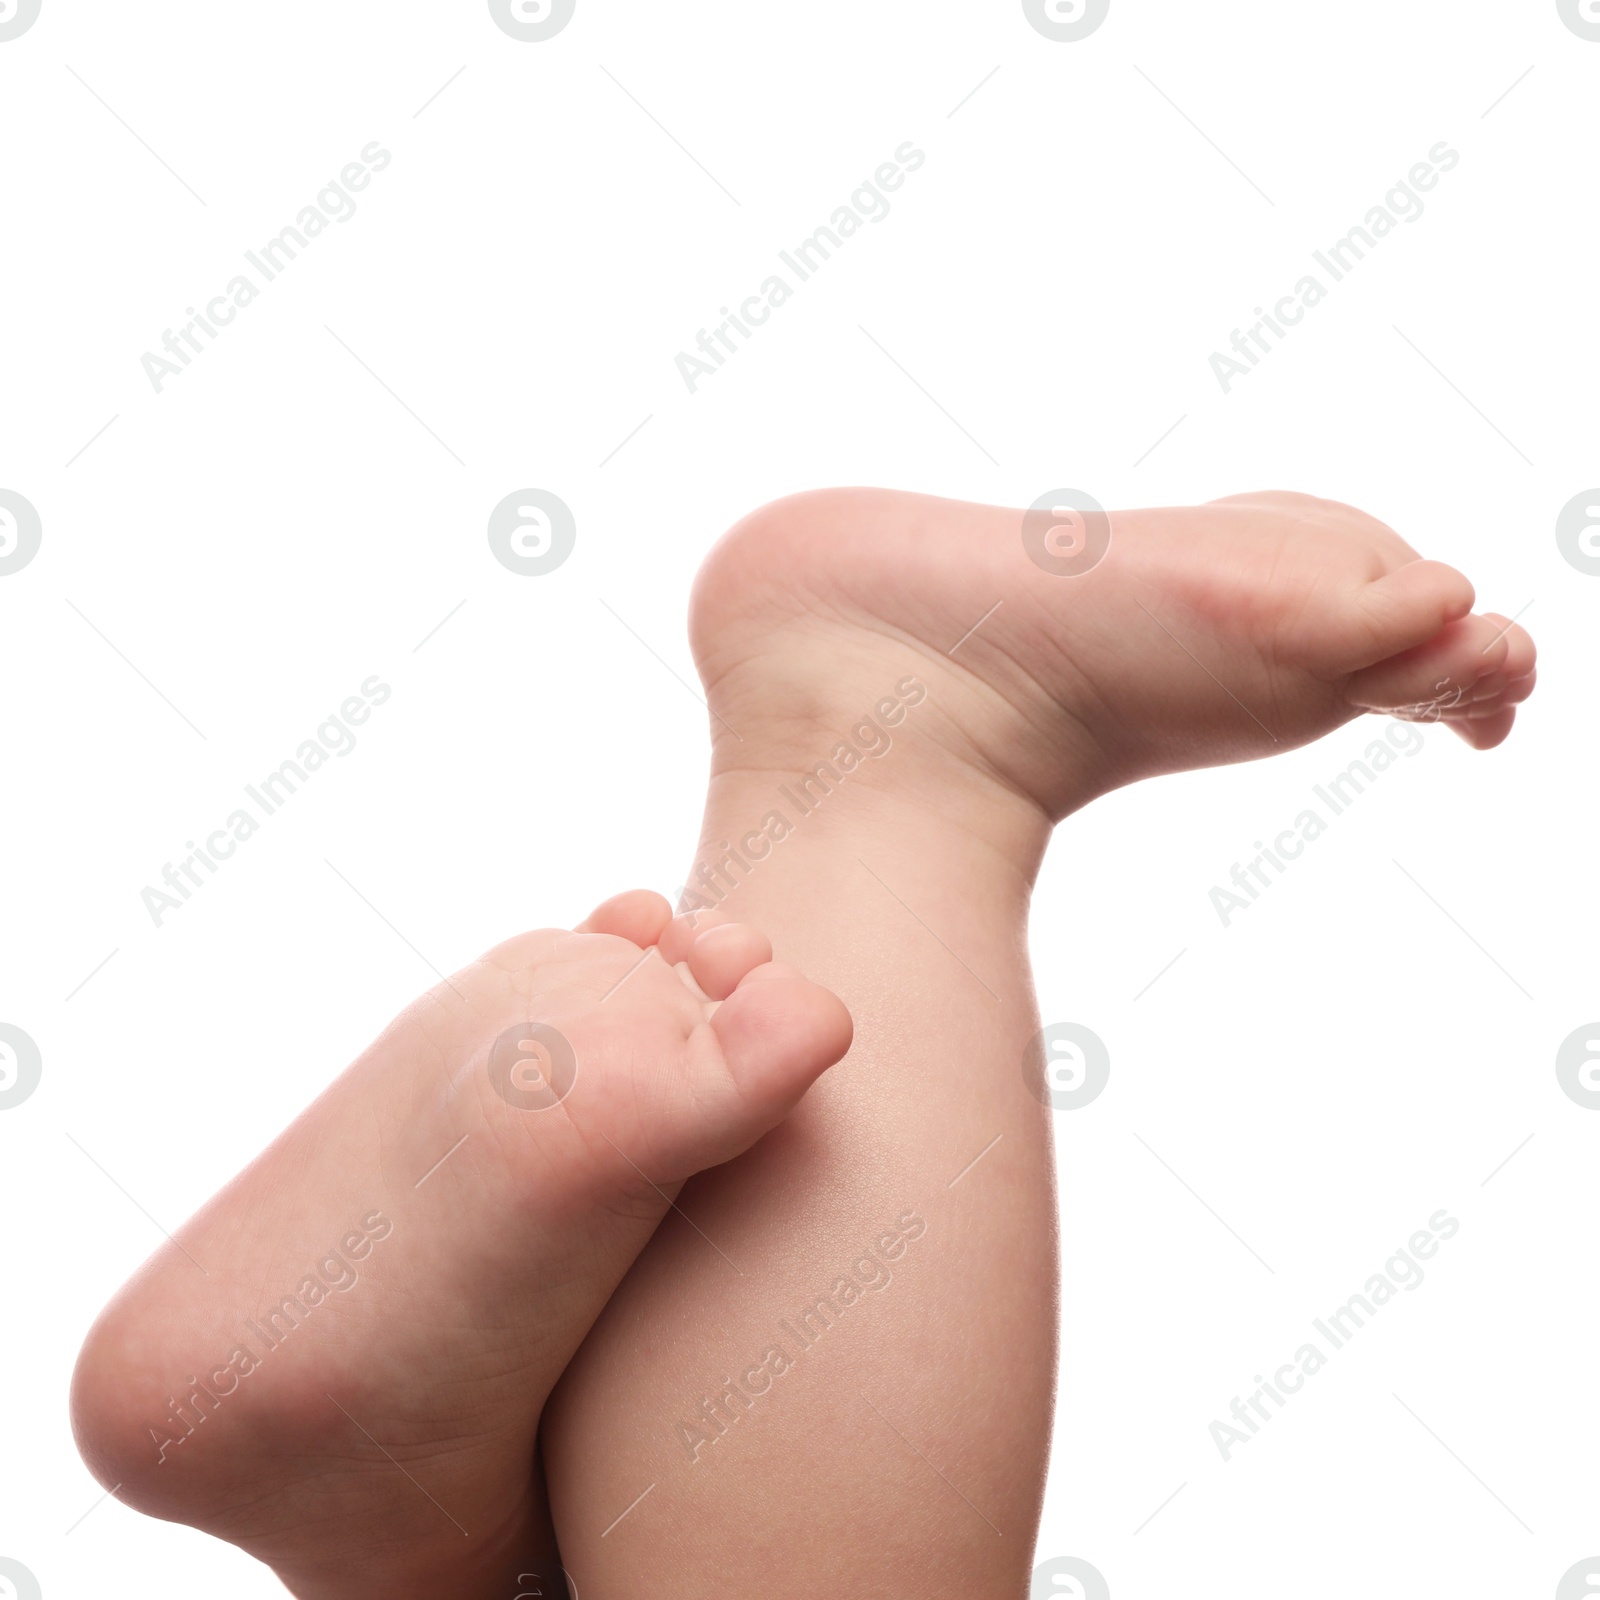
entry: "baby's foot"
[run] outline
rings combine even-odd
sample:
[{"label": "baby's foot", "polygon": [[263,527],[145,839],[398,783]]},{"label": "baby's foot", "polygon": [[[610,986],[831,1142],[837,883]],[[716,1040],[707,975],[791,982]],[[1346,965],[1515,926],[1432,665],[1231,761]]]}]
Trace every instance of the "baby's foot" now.
[{"label": "baby's foot", "polygon": [[638,891],[607,902],[576,932],[537,931],[506,942],[408,1008],[308,1111],[191,1221],[118,1295],[89,1334],[73,1384],[74,1425],[90,1468],[128,1506],[205,1529],[267,1562],[299,1597],[439,1596],[511,1600],[518,1576],[550,1558],[534,1478],[537,1422],[548,1391],[688,1175],[741,1153],[784,1117],[850,1042],[850,1019],[836,997],[771,961],[766,938],[744,925],[674,930],[671,965],[655,947],[671,916],[662,897]]},{"label": "baby's foot", "polygon": [[928,707],[914,716],[956,762],[979,769],[1057,817],[1110,788],[1156,773],[1256,758],[1308,742],[1367,710],[1446,723],[1479,750],[1502,742],[1533,683],[1533,642],[1522,629],[1496,614],[1474,615],[1471,583],[1453,568],[1423,559],[1392,530],[1351,507],[1290,493],[1250,494],[1195,507],[1091,514],[1024,513],[883,490],[824,490],[776,502],[743,519],[711,554],[698,579],[690,627],[710,699],[721,768],[813,765],[819,735],[886,702],[890,718],[904,717],[896,684],[909,671],[926,691]]}]

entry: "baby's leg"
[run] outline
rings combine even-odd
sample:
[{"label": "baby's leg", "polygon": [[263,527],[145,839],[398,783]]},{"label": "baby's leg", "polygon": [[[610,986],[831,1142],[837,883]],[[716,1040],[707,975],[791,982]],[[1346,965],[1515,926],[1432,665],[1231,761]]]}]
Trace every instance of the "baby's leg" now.
[{"label": "baby's leg", "polygon": [[[856,1042],[847,1060],[753,1154],[695,1180],[616,1295],[552,1398],[543,1439],[564,1562],[586,1599],[646,1595],[747,1596],[1020,1595],[1033,1544],[1047,1459],[1055,1352],[1055,1231],[1046,1112],[1023,1085],[1023,1050],[1037,1028],[1024,949],[1028,878],[1046,830],[1016,802],[1000,802],[981,837],[941,813],[964,798],[948,788],[926,809],[891,801],[863,772],[823,799],[724,902],[730,914],[770,917],[783,959],[806,963],[851,1006]],[[736,840],[784,802],[776,772],[719,780],[707,812],[707,840]],[[899,760],[927,706],[913,710],[885,764]],[[669,955],[689,936],[681,921],[662,942]]]},{"label": "baby's leg", "polygon": [[[853,1011],[856,1045],[791,1119],[738,1161],[697,1178],[618,1290],[551,1398],[541,1436],[562,1556],[586,1600],[684,1594],[701,1600],[946,1595],[1014,1600],[1026,1590],[1046,1463],[1055,1356],[1055,1207],[1024,935],[1028,892],[1052,822],[1110,788],[1162,771],[1257,756],[1303,743],[1376,706],[1441,717],[1479,749],[1501,741],[1532,682],[1532,642],[1502,619],[1470,616],[1471,586],[1359,512],[1298,496],[1263,496],[1181,511],[1033,515],[875,491],[800,496],[750,517],[715,552],[698,583],[692,632],[716,725],[713,782],[691,891],[769,929],[778,951],[833,987]],[[673,957],[692,937],[680,920],[662,941]]]}]

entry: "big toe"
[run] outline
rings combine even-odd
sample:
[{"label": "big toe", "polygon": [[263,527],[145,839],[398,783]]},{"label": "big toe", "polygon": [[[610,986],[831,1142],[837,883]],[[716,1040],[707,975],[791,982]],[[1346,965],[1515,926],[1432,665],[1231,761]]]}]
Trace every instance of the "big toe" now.
[{"label": "big toe", "polygon": [[752,1139],[787,1115],[814,1081],[848,1052],[854,1031],[848,1010],[836,995],[783,964],[766,962],[751,969],[716,1010],[709,1024],[721,1049],[723,1061],[745,1114],[752,1120]]},{"label": "big toe", "polygon": [[1462,573],[1443,563],[1420,559],[1403,563],[1356,591],[1349,604],[1340,606],[1328,627],[1307,644],[1313,669],[1338,676],[1369,668],[1426,644],[1470,612],[1475,598],[1471,583]]}]

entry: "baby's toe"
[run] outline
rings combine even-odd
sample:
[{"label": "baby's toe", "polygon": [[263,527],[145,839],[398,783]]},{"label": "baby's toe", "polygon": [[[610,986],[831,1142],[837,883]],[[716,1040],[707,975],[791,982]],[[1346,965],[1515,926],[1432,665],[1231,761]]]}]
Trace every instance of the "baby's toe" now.
[{"label": "baby's toe", "polygon": [[1508,685],[1502,697],[1507,704],[1518,704],[1525,700],[1533,693],[1537,680],[1537,670],[1533,669],[1523,676],[1512,680]]},{"label": "baby's toe", "polygon": [[695,982],[710,999],[721,1001],[731,995],[742,979],[756,967],[772,960],[772,947],[764,932],[746,924],[729,922],[702,929],[690,946],[685,959]]},{"label": "baby's toe", "polygon": [[1510,651],[1504,625],[1484,616],[1469,616],[1451,623],[1424,643],[1352,675],[1346,690],[1349,703],[1365,708],[1435,717],[1467,701],[1480,683],[1505,670]]},{"label": "baby's toe", "polygon": [[771,962],[754,967],[717,1009],[710,1024],[720,1043],[725,1064],[748,1111],[768,1127],[787,1115],[818,1076],[844,1056],[850,1045],[854,1027],[845,1005],[831,991],[809,981],[792,968]]},{"label": "baby's toe", "polygon": [[680,913],[673,916],[660,936],[659,947],[663,959],[675,966],[687,962],[691,947],[700,936],[709,929],[730,924],[733,920],[729,915],[715,910]]},{"label": "baby's toe", "polygon": [[1489,750],[1504,742],[1512,730],[1516,714],[1514,707],[1506,706],[1479,714],[1446,719],[1452,729],[1475,750]]},{"label": "baby's toe", "polygon": [[1529,677],[1534,672],[1537,652],[1532,636],[1519,625],[1498,613],[1486,613],[1486,617],[1504,637],[1507,648],[1502,670],[1509,681],[1518,682]]},{"label": "baby's toe", "polygon": [[1416,560],[1403,563],[1358,590],[1326,629],[1325,636],[1312,642],[1313,666],[1325,672],[1342,674],[1371,668],[1428,643],[1471,611],[1475,593],[1469,580],[1455,569],[1437,561]]},{"label": "baby's toe", "polygon": [[576,932],[606,934],[626,939],[643,948],[655,945],[672,919],[672,908],[664,896],[649,890],[631,890],[604,900],[578,928]]}]

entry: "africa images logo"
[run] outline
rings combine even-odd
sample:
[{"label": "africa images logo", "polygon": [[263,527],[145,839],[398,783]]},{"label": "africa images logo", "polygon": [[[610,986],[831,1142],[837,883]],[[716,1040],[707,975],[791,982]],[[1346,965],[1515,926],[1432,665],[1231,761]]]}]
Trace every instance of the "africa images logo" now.
[{"label": "africa images logo", "polygon": [[42,0],[0,0],[0,44],[18,38],[29,30],[40,16]]},{"label": "africa images logo", "polygon": [[488,0],[490,14],[497,26],[510,37],[520,42],[543,42],[559,34],[574,18],[577,0]]}]

